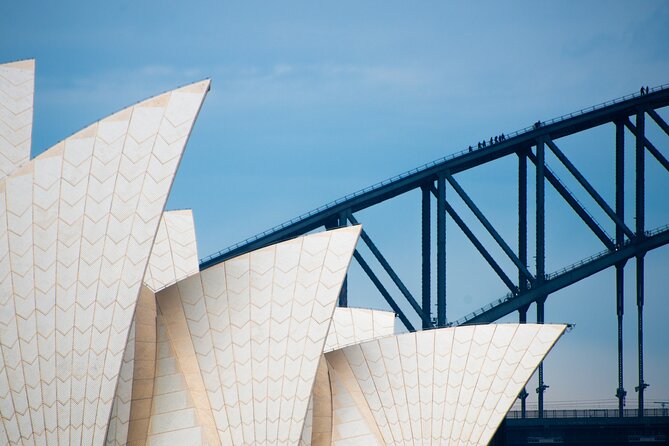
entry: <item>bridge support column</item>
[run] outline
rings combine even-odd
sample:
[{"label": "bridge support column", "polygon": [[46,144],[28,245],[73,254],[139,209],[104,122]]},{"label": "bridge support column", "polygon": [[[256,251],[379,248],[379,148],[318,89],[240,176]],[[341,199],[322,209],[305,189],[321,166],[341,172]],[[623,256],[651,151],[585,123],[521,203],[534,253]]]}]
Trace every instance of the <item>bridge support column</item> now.
[{"label": "bridge support column", "polygon": [[[525,149],[518,152],[518,251],[518,255],[520,262],[527,267],[527,153]],[[526,418],[526,400],[529,394],[524,386],[519,395],[521,402],[521,417]],[[528,288],[527,278],[519,268],[518,275],[519,291],[522,295]],[[527,322],[527,316],[528,306],[523,306],[519,311],[519,323],[523,324]]]},{"label": "bridge support column", "polygon": [[446,325],[446,212],[445,208],[446,188],[445,177],[443,173],[439,175],[437,183],[437,263],[437,327],[443,327]]},{"label": "bridge support column", "polygon": [[[538,368],[538,386],[536,389],[538,396],[538,418],[544,418],[544,393],[550,387],[544,383],[544,372],[543,361]],[[547,295],[536,301],[537,309],[537,324],[544,324],[544,306]]]},{"label": "bridge support column", "polygon": [[537,148],[536,183],[536,273],[536,279],[538,284],[544,283],[545,277],[545,180],[544,182],[545,174],[544,141],[537,141]]},{"label": "bridge support column", "polygon": [[[347,276],[344,278],[340,292],[339,299],[339,303],[338,303],[340,307],[348,307],[347,290]],[[347,212],[342,212],[338,218],[338,226],[341,227],[347,226],[348,221],[348,217]]]},{"label": "bridge support column", "polygon": [[[623,417],[624,411],[626,392],[624,388],[623,373],[623,326],[624,304],[624,270],[625,262],[621,262],[615,266],[616,276],[616,305],[617,321],[618,325],[617,330],[618,352],[618,387],[616,391],[616,395],[618,402],[619,416]],[[616,170],[615,178],[616,190],[616,214],[620,220],[624,222],[624,125],[622,121],[616,121]],[[616,249],[620,249],[624,243],[624,233],[621,226],[617,224],[616,229]]]},{"label": "bridge support column", "polygon": [[[521,418],[526,418],[526,400],[529,395],[527,391],[525,385],[517,397],[521,400]],[[518,310],[519,314],[519,323],[524,324],[527,322],[527,312],[529,307],[525,306]]]},{"label": "bridge support column", "polygon": [[[643,110],[638,110],[636,117],[636,128],[635,166],[636,172],[635,190],[636,238],[643,240],[645,237],[645,123]],[[643,316],[644,294],[644,252],[636,256],[636,284],[638,319],[638,377],[639,381],[638,385],[635,389],[638,393],[638,413],[639,417],[643,417],[644,402],[644,389],[649,386],[644,381],[643,352]]]},{"label": "bridge support column", "polygon": [[431,314],[431,239],[431,208],[430,185],[426,184],[421,187],[422,193],[422,219],[421,223],[422,229],[422,293],[422,307],[423,311],[422,328],[425,329],[432,327]]},{"label": "bridge support column", "polygon": [[[543,283],[545,279],[545,176],[545,145],[543,140],[537,141],[536,152],[537,161],[536,168],[536,271],[536,280],[539,285]],[[544,373],[543,362],[539,365],[538,372],[538,386],[536,390],[538,397],[538,414],[539,418],[543,418],[543,412],[544,392],[549,387],[544,384]],[[542,296],[537,301],[537,323],[544,324],[544,304],[547,296]]]},{"label": "bridge support column", "polygon": [[644,382],[643,343],[643,315],[644,293],[644,255],[640,255],[636,257],[636,288],[637,298],[638,320],[638,362],[639,384],[635,389],[638,393],[638,413],[639,417],[643,417],[644,403],[644,390],[649,386]]},{"label": "bridge support column", "polygon": [[[524,149],[518,153],[519,160],[518,177],[518,257],[522,265],[527,266],[527,176],[527,154]],[[519,268],[518,277],[519,284],[518,288],[521,293],[527,290],[527,278]]]}]

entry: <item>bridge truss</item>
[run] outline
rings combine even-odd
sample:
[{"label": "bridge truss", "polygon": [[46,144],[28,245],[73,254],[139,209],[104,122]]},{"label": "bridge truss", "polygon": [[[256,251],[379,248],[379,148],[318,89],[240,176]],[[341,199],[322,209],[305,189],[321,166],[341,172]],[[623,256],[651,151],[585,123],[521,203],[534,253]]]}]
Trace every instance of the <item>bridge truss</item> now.
[{"label": "bridge truss", "polygon": [[[358,223],[356,213],[417,189],[421,190],[421,293],[418,298],[413,295],[364,229],[360,236],[374,259],[420,319],[423,329],[453,325],[490,323],[517,311],[520,323],[526,322],[529,305],[536,304],[537,322],[544,323],[544,303],[550,295],[610,267],[615,268],[618,333],[618,388],[616,394],[621,416],[626,392],[623,386],[623,356],[624,270],[627,260],[635,258],[638,331],[638,413],[643,415],[645,390],[643,354],[644,258],[648,251],[669,244],[669,225],[648,230],[645,224],[645,159],[648,154],[669,172],[669,161],[647,136],[645,123],[650,119],[669,136],[669,126],[656,111],[669,105],[669,85],[663,85],[642,94],[633,94],[545,122],[540,122],[499,139],[484,147],[472,147],[412,170],[337,200],[230,247],[201,261],[201,270],[247,252],[324,227],[329,228]],[[446,322],[446,221],[448,217],[456,224],[508,289],[508,295],[456,321]],[[455,178],[457,174],[505,157],[517,157],[518,205],[518,237],[515,251],[504,239]],[[602,244],[602,252],[548,275],[545,267],[545,194],[548,182]],[[605,124],[612,124],[615,129],[615,202],[612,207],[558,146],[561,139]],[[452,188],[514,266],[515,276],[510,278],[500,266],[500,259],[491,254],[466,224],[461,216],[446,198],[447,184]],[[547,151],[551,152],[601,209],[616,230],[612,238],[545,162]],[[634,138],[634,228],[625,224],[625,134]],[[354,258],[409,331],[416,329],[391,293],[360,251],[356,250]],[[534,275],[528,264],[528,217],[535,218]],[[528,165],[535,171],[534,216],[528,215]],[[539,417],[543,415],[544,377],[542,365],[538,372],[539,385],[537,389]],[[432,296],[432,253],[436,249],[436,296]],[[340,306],[347,306],[347,289],[345,284],[340,296]],[[436,211],[436,241],[432,236],[432,209]],[[527,394],[524,390],[520,396],[523,415]],[[436,318],[432,313],[432,297],[436,297]]]}]

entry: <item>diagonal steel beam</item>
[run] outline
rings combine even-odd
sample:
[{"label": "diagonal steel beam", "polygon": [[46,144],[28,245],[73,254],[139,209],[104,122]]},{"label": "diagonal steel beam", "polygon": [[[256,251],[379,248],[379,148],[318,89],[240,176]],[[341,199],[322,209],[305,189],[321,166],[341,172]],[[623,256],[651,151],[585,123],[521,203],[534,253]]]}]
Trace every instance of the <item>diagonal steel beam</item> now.
[{"label": "diagonal steel beam", "polygon": [[657,125],[661,127],[668,136],[669,134],[669,124],[666,123],[655,110],[651,109],[646,109],[646,113],[657,123]]},{"label": "diagonal steel beam", "polygon": [[487,218],[483,214],[451,174],[446,174],[446,178],[451,185],[488,232],[517,267],[530,282],[534,282],[534,277],[527,268],[520,260],[509,246],[498,233]]},{"label": "diagonal steel beam", "polygon": [[604,211],[615,223],[617,227],[621,228],[628,238],[633,239],[635,236],[634,232],[630,229],[625,224],[594,188],[566,156],[550,138],[546,138],[546,142],[551,150],[567,169],[577,180],[581,185],[590,195]]},{"label": "diagonal steel beam", "polygon": [[407,329],[411,332],[415,332],[415,329],[409,320],[388,292],[375,274],[359,252],[356,249],[353,254],[356,260],[374,284],[390,306],[400,319]]},{"label": "diagonal steel beam", "polygon": [[[669,171],[669,162],[655,146],[644,136],[643,138],[644,144],[647,150],[662,164],[665,169]],[[625,126],[638,138],[637,130],[636,126],[627,118],[624,121]]]},{"label": "diagonal steel beam", "polygon": [[645,238],[636,238],[617,250],[611,250],[592,260],[558,275],[552,277],[543,283],[514,298],[508,299],[488,309],[479,312],[463,321],[460,325],[485,324],[493,322],[513,312],[521,309],[533,303],[544,296],[550,295],[585,278],[593,275],[610,267],[654,249],[669,244],[669,230],[666,229]]},{"label": "diagonal steel beam", "polygon": [[[447,201],[444,201],[444,205],[447,212],[458,226],[471,242],[513,294],[517,294],[518,289],[477,238]],[[430,188],[434,196],[438,196],[438,193],[433,184]]]},{"label": "diagonal steel beam", "polygon": [[[404,284],[397,275],[363,228],[361,231],[361,238],[384,269],[401,292],[422,320],[425,316],[423,310]],[[358,225],[358,222],[353,215],[349,215],[348,218],[353,225]]]},{"label": "diagonal steel beam", "polygon": [[[546,169],[545,172],[545,177],[555,189],[593,232],[603,243],[607,248],[612,249],[614,248],[614,244],[599,226],[571,194],[561,183],[550,170]],[[537,157],[531,151],[526,154],[529,160],[536,165],[537,163]]]}]

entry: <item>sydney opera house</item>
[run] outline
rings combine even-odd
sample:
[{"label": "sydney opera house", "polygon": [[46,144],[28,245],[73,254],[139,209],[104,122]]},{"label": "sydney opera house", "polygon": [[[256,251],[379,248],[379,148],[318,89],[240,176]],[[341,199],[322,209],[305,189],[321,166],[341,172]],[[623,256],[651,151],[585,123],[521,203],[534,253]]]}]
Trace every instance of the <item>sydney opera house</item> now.
[{"label": "sydney opera house", "polygon": [[364,445],[487,444],[528,379],[565,329],[563,325],[501,324],[445,328],[396,335],[393,312],[335,307],[361,227],[350,226],[286,240],[200,271],[191,211],[165,211],[166,201],[191,129],[209,88],[209,81],[197,82],[148,99],[104,118],[30,159],[34,84],[34,60],[0,64],[0,417],[0,444],[89,445]]}]

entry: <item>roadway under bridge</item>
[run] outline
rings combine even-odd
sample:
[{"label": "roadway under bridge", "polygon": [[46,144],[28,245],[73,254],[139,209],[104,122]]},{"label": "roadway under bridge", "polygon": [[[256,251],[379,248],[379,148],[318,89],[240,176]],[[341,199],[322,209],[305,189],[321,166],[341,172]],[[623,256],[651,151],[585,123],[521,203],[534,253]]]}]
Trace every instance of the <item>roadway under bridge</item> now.
[{"label": "roadway under bridge", "polygon": [[[615,268],[618,337],[618,416],[623,417],[626,391],[623,387],[623,343],[624,271],[627,260],[634,259],[636,278],[636,300],[638,328],[638,403],[637,416],[643,418],[645,389],[643,356],[644,258],[646,253],[669,243],[669,224],[648,229],[645,222],[646,158],[660,164],[664,174],[669,172],[668,150],[658,148],[645,129],[650,121],[669,136],[669,126],[657,111],[669,105],[669,84],[630,95],[547,121],[538,121],[531,126],[507,135],[500,135],[489,141],[419,167],[339,199],[234,245],[201,261],[201,269],[253,250],[316,230],[358,223],[357,213],[412,191],[420,189],[421,237],[421,293],[412,293],[368,233],[363,230],[361,238],[369,253],[366,258],[358,249],[353,257],[409,331],[455,325],[490,323],[517,311],[519,322],[526,322],[529,306],[535,303],[537,323],[544,322],[544,304],[552,294],[608,268]],[[446,219],[455,223],[506,287],[507,295],[455,321],[446,321]],[[517,159],[517,198],[518,236],[511,244],[501,236],[490,217],[485,215],[456,179],[457,174],[477,168],[504,157]],[[550,273],[546,271],[545,235],[546,187],[552,187],[601,244],[601,251],[577,263]],[[615,143],[603,149],[612,151],[615,158],[615,202],[610,204],[560,148],[561,139],[607,124],[615,134]],[[607,220],[601,224],[546,163],[548,151],[553,156],[594,202]],[[455,192],[498,246],[494,255],[468,226],[461,215],[446,198],[447,186]],[[633,177],[634,213],[632,227],[625,222],[625,175]],[[543,365],[538,370],[539,385],[537,418],[544,418],[543,396],[546,389],[543,379]],[[398,304],[399,299],[406,300],[421,322],[421,327],[416,327]],[[634,168],[625,172],[625,150],[634,152]],[[526,394],[524,390],[519,397],[521,401],[520,419],[526,418]],[[528,170],[533,170],[531,177],[535,182],[532,197],[528,196]],[[499,264],[503,261],[513,263],[515,272],[509,275]],[[346,284],[340,296],[340,306],[348,305]],[[528,219],[533,219],[534,235],[528,237]],[[434,252],[436,252],[436,278],[432,273]],[[633,138],[633,147],[624,147],[629,137]],[[528,213],[528,200],[533,200],[532,213]],[[536,243],[531,251],[528,246],[528,238]],[[615,233],[607,234],[606,227],[615,227]],[[436,237],[431,236],[436,219]],[[370,260],[381,267],[372,268]],[[394,285],[394,289],[387,288],[388,281]]]}]

